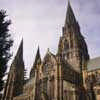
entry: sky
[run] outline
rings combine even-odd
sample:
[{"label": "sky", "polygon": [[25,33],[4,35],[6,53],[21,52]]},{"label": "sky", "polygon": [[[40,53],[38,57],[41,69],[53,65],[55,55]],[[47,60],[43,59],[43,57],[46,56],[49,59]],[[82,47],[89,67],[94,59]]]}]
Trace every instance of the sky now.
[{"label": "sky", "polygon": [[[12,23],[9,28],[10,29],[9,33],[11,33],[14,41],[14,44],[12,48],[11,47],[11,52],[13,55],[12,59],[13,59],[16,53],[21,40],[23,37],[24,45],[24,57],[25,67],[28,71],[28,74],[33,64],[38,46],[39,44],[42,60],[45,55],[47,51],[48,48],[50,48],[50,51],[55,54],[56,54],[58,47],[59,39],[62,34],[62,28],[64,24],[67,7],[68,0],[0,0],[0,9],[3,9],[7,11],[7,15],[8,15],[7,19],[11,19]],[[92,58],[100,56],[100,11],[100,1],[98,0],[70,0],[70,2],[76,18],[81,28],[81,32],[85,38],[85,39],[87,43],[90,56]],[[11,59],[10,64],[12,61]]]}]

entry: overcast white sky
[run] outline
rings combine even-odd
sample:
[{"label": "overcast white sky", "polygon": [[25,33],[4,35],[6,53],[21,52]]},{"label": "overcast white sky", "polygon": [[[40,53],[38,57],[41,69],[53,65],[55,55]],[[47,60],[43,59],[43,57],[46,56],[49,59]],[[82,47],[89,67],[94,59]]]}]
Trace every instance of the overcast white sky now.
[{"label": "overcast white sky", "polygon": [[[13,56],[15,56],[16,50],[17,50],[19,45],[22,38],[23,36],[24,44],[24,59],[26,68],[30,69],[33,64],[35,58],[36,52],[38,45],[40,46],[40,51],[42,58],[43,58],[47,50],[47,48],[50,48],[50,51],[56,54],[58,45],[59,37],[60,37],[62,33],[62,29],[65,19],[65,17],[67,9],[67,4],[68,0],[0,0],[0,9],[4,9],[7,10],[7,14],[10,20],[11,19],[12,20],[12,24],[10,27],[10,34],[11,32],[14,39],[14,43],[13,47],[11,51],[13,52]],[[100,1],[98,0],[70,0],[72,8],[79,23],[81,28],[81,31],[86,40],[91,58],[95,57],[100,56]]]}]

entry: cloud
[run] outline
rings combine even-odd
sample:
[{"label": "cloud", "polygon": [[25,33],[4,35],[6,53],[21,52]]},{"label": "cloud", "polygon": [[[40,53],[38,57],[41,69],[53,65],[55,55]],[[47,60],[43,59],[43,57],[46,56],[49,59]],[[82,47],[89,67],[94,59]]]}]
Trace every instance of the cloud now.
[{"label": "cloud", "polygon": [[[43,58],[46,52],[47,48],[51,48],[49,49],[54,53],[58,52],[57,51],[59,39],[62,33],[62,27],[64,23],[67,7],[67,1],[65,0],[10,0],[10,2],[7,0],[0,0],[0,8],[6,9],[10,19],[12,20],[12,24],[10,27],[11,32],[13,32],[14,41],[14,45],[12,51],[14,54],[15,56],[18,46],[20,43],[22,36],[24,39],[24,59],[26,68],[27,68],[30,70],[35,58],[36,53],[38,45],[40,46],[40,49],[42,58]],[[100,26],[100,2],[97,0],[71,0],[71,4],[76,17],[81,27],[81,31],[84,36],[86,39],[88,46],[89,50],[89,54],[93,57],[100,56],[100,47],[99,49],[100,39],[99,41],[100,33],[99,35],[100,30],[99,26]]]},{"label": "cloud", "polygon": [[72,5],[74,9],[73,9],[75,13],[76,17],[77,18],[79,23],[81,27],[81,31],[85,38],[88,45],[90,57],[92,58],[95,57],[100,56],[100,48],[99,50],[100,39],[99,41],[100,33],[99,35],[100,30],[99,25],[100,27],[100,19],[99,21],[100,15],[100,2],[97,0],[72,0]]}]

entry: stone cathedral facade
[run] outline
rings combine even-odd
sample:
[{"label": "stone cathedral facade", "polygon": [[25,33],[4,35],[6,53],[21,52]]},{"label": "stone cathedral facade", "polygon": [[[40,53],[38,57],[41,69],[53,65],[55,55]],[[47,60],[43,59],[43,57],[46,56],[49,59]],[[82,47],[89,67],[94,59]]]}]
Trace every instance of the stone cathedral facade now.
[{"label": "stone cathedral facade", "polygon": [[16,55],[10,68],[10,69],[7,81],[5,86],[4,93],[2,100],[100,100],[100,77],[99,79],[100,73],[100,58],[90,59],[89,56],[87,46],[85,40],[80,31],[80,27],[74,15],[73,11],[71,7],[70,2],[69,1],[68,4],[65,22],[64,26],[62,29],[62,36],[60,37],[57,54],[55,55],[50,52],[48,48],[48,50],[43,60],[41,60],[40,52],[38,48],[34,64],[33,65],[30,73],[30,77],[28,80],[24,80],[24,71],[23,50],[23,40],[22,40]]}]

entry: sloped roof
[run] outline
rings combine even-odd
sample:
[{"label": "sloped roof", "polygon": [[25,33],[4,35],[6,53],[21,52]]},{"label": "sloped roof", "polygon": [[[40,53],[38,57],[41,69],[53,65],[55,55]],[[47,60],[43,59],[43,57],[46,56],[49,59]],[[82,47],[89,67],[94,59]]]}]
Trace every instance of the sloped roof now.
[{"label": "sloped roof", "polygon": [[88,71],[92,71],[95,70],[100,69],[100,57],[95,57],[97,58],[90,59],[90,61],[88,63],[87,67]]}]

